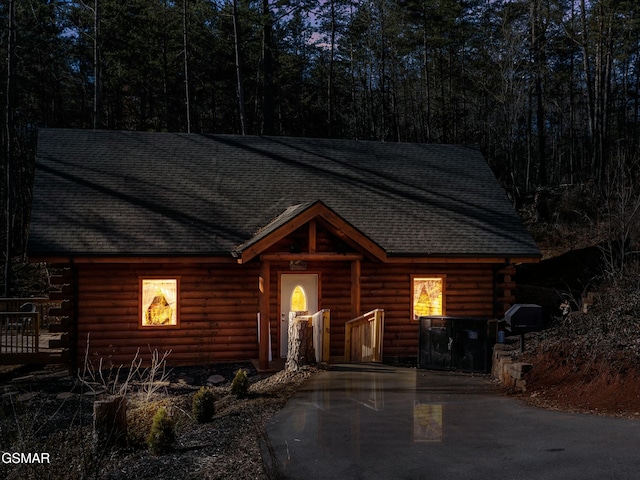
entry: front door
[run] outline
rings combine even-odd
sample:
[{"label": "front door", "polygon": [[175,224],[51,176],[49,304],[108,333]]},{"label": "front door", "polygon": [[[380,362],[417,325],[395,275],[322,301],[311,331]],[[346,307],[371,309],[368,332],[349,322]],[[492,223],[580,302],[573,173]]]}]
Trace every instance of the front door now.
[{"label": "front door", "polygon": [[280,333],[280,353],[281,357],[286,357],[288,352],[288,327],[290,318],[300,315],[311,315],[317,312],[318,308],[318,274],[281,274]]}]

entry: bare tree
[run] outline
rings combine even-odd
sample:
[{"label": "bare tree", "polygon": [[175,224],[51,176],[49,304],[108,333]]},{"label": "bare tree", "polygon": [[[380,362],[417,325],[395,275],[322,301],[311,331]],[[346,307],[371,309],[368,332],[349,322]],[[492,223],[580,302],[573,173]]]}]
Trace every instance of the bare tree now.
[{"label": "bare tree", "polygon": [[637,157],[630,161],[623,154],[619,154],[611,160],[605,173],[605,181],[603,187],[603,201],[607,223],[607,236],[602,250],[605,262],[605,273],[610,276],[619,276],[624,272],[629,257],[632,253],[633,240],[640,232],[638,219],[640,215],[640,186],[637,181],[637,173],[640,166]]},{"label": "bare tree", "polygon": [[185,102],[186,110],[186,121],[187,133],[191,133],[190,104],[189,68],[188,47],[188,33],[187,0],[183,0],[183,47],[184,69]]},{"label": "bare tree", "polygon": [[263,39],[262,37],[263,87],[263,134],[268,135],[273,135],[275,131],[274,123],[275,105],[273,78],[273,19],[268,0],[263,0],[262,5]]},{"label": "bare tree", "polygon": [[244,89],[241,64],[240,34],[239,30],[238,13],[238,0],[233,0],[233,17],[234,39],[235,63],[236,71],[237,91],[241,130],[242,135],[246,135],[247,126],[247,122],[245,106]]},{"label": "bare tree", "polygon": [[6,209],[5,214],[6,219],[5,232],[6,237],[4,275],[4,296],[8,296],[8,287],[10,260],[11,256],[12,221],[11,208],[12,210],[11,165],[14,153],[14,111],[15,69],[16,57],[15,53],[16,43],[16,29],[15,0],[10,0],[8,7],[8,21],[9,27],[7,31],[6,85],[5,108],[5,170],[6,178],[5,205]]},{"label": "bare tree", "polygon": [[100,7],[99,0],[94,0],[93,12],[94,14],[94,29],[93,50],[94,86],[93,113],[93,128],[96,129],[100,127],[101,100],[101,53],[99,43],[101,34],[100,33],[100,25],[101,21],[100,14]]}]

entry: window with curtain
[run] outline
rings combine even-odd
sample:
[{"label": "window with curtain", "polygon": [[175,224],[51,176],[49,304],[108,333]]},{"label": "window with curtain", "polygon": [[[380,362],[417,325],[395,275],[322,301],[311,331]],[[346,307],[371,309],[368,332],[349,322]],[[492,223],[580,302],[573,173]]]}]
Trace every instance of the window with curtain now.
[{"label": "window with curtain", "polygon": [[140,327],[179,327],[179,322],[178,300],[179,290],[179,278],[140,278]]},{"label": "window with curtain", "polygon": [[440,276],[432,277],[414,277],[412,280],[412,319],[416,321],[422,316],[437,316],[444,315],[444,277]]}]

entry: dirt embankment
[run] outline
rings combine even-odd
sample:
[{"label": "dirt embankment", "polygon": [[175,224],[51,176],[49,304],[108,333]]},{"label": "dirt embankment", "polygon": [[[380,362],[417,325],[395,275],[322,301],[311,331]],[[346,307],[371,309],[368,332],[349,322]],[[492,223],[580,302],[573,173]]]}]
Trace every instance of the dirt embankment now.
[{"label": "dirt embankment", "polygon": [[586,313],[576,311],[555,318],[549,329],[529,336],[522,359],[535,366],[527,378],[527,391],[524,395],[527,400],[538,406],[567,410],[640,418],[640,269],[631,267],[623,276],[606,281],[594,295],[594,303]]}]

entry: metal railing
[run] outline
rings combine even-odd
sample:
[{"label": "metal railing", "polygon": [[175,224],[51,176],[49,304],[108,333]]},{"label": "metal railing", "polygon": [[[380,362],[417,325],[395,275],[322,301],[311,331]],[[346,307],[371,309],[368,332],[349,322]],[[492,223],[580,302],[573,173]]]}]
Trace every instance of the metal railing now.
[{"label": "metal railing", "polygon": [[345,361],[368,362],[382,362],[384,322],[384,310],[380,309],[376,309],[364,314],[345,323]]}]

